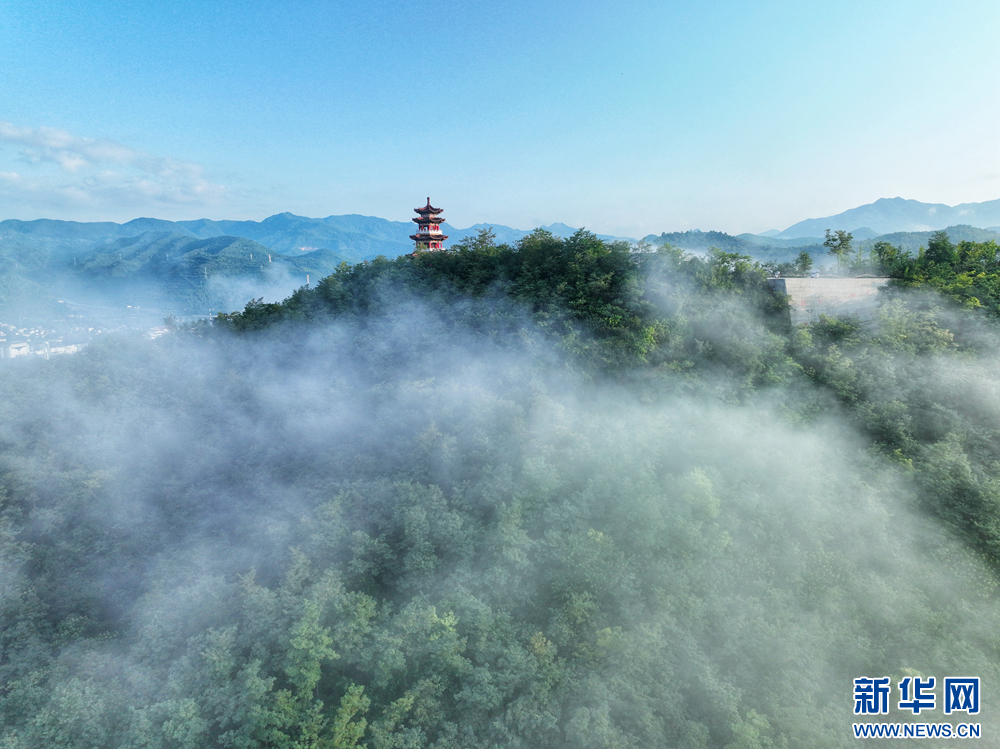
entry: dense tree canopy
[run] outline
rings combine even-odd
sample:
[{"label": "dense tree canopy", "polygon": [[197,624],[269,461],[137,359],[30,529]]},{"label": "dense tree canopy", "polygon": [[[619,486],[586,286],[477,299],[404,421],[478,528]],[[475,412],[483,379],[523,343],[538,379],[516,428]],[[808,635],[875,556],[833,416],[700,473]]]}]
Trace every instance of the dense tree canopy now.
[{"label": "dense tree canopy", "polygon": [[[349,265],[280,304],[261,303],[153,341],[108,341],[60,361],[23,363],[0,371],[0,739],[1,747],[369,747],[373,749],[492,747],[836,747],[853,745],[851,679],[864,675],[980,675],[990,696],[999,686],[1000,422],[997,329],[989,316],[904,289],[891,292],[873,326],[836,318],[793,329],[760,264],[720,250],[695,258],[668,246],[649,253],[580,232],[565,241],[540,230],[511,246],[495,244],[488,232],[452,250]],[[940,246],[933,261],[884,254],[887,262],[929,274],[949,257]],[[1000,731],[994,710],[981,716],[985,736]],[[980,263],[959,245],[955,261]]]},{"label": "dense tree canopy", "polygon": [[916,256],[887,244],[880,247],[878,257],[883,268],[902,285],[913,288],[921,286],[931,288],[967,308],[974,309],[981,308],[994,317],[1000,316],[1000,247],[992,240],[981,242],[963,241],[955,246],[945,232],[937,232],[928,243],[927,248],[920,250]]}]

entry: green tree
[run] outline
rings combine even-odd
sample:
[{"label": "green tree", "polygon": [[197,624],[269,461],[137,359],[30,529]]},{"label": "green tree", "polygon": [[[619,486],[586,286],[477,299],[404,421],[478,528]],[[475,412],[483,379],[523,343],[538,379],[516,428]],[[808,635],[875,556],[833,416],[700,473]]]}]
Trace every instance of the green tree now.
[{"label": "green tree", "polygon": [[802,276],[808,276],[812,270],[813,262],[811,255],[806,250],[802,250],[795,259],[795,272]]},{"label": "green tree", "polygon": [[937,231],[929,240],[927,249],[924,254],[924,260],[929,263],[933,263],[942,266],[951,267],[955,265],[959,259],[957,249],[950,239],[945,231]]},{"label": "green tree", "polygon": [[823,245],[828,248],[828,253],[837,258],[838,267],[843,268],[845,261],[849,258],[853,248],[852,244],[853,240],[852,234],[843,230],[837,230],[832,232],[828,228],[825,232],[825,240]]},{"label": "green tree", "polygon": [[910,255],[899,248],[884,240],[880,240],[871,246],[870,253],[876,267],[876,272],[895,275],[898,269],[907,261],[911,259]]},{"label": "green tree", "polygon": [[327,745],[331,749],[348,749],[359,746],[359,741],[363,738],[368,721],[363,717],[369,708],[371,701],[364,693],[364,686],[352,684],[342,698],[334,720],[332,742]]},{"label": "green tree", "polygon": [[484,252],[496,249],[496,236],[492,226],[479,229],[476,236],[465,241],[461,246],[469,250]]}]

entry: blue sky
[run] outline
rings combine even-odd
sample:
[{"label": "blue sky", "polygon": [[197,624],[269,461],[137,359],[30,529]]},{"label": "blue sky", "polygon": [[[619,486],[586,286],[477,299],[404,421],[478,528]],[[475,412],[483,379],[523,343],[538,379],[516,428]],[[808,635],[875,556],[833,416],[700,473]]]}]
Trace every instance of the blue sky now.
[{"label": "blue sky", "polygon": [[488,222],[526,228],[557,222],[625,236],[691,229],[759,232],[894,196],[951,204],[1000,199],[1000,4],[996,0],[823,2],[514,2],[190,2],[5,0],[0,6],[0,217],[124,221],[135,217],[259,219],[283,211],[310,216],[356,213],[406,221],[429,194],[454,226]]}]

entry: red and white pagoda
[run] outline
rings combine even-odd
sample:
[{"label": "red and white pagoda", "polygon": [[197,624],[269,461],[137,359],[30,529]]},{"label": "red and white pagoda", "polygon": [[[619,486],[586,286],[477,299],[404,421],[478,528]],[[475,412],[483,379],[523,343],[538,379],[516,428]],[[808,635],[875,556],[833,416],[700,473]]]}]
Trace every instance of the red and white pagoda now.
[{"label": "red and white pagoda", "polygon": [[416,251],[438,251],[444,249],[443,241],[449,238],[441,232],[441,224],[446,220],[439,215],[443,209],[432,207],[428,196],[426,207],[413,209],[420,216],[411,220],[418,224],[417,233],[408,237],[416,243]]}]

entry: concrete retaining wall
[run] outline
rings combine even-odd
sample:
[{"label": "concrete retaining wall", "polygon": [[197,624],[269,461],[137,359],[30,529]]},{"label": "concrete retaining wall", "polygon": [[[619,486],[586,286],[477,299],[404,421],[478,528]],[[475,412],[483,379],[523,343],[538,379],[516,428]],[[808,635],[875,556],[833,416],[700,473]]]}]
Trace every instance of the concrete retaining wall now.
[{"label": "concrete retaining wall", "polygon": [[776,278],[767,280],[773,291],[789,296],[790,323],[795,324],[818,321],[821,315],[854,315],[866,321],[871,319],[878,304],[878,289],[888,283],[888,278]]}]

